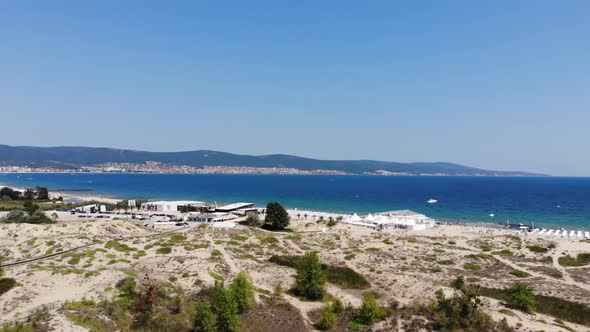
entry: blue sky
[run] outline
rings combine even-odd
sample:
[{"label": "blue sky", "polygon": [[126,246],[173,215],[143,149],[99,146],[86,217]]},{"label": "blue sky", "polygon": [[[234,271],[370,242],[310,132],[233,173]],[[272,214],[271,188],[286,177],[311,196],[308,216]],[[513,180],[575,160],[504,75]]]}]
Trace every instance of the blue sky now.
[{"label": "blue sky", "polygon": [[396,161],[449,161],[488,169],[537,171],[558,175],[590,175],[590,2],[586,1],[216,1],[157,2],[141,1],[6,1],[0,3],[0,121],[3,144],[47,146],[66,145],[102,146],[160,151],[210,149],[247,154],[287,153],[326,159],[374,159]]}]

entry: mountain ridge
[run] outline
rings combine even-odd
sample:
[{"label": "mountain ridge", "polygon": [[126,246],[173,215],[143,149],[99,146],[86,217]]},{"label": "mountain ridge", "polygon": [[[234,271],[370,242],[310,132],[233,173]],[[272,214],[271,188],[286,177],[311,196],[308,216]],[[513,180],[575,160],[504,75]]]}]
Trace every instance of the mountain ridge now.
[{"label": "mountain ridge", "polygon": [[180,165],[199,169],[209,167],[240,167],[266,169],[272,168],[281,169],[290,169],[304,171],[329,171],[340,172],[344,174],[435,175],[477,175],[500,176],[544,176],[546,175],[519,171],[504,171],[488,170],[447,162],[416,162],[406,163],[372,160],[324,160],[285,154],[246,155],[210,150],[200,150],[169,152],[157,152],[101,147],[68,146],[46,147],[0,145],[0,166],[9,166],[58,169],[71,170],[86,167],[95,167],[107,164],[144,164],[148,162],[153,162],[165,165]]}]

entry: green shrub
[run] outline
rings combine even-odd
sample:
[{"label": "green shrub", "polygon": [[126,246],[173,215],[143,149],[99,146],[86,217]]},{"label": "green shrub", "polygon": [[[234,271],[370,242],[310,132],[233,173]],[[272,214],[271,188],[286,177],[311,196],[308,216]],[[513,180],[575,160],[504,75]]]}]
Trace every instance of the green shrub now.
[{"label": "green shrub", "polygon": [[320,262],[318,252],[312,251],[305,254],[297,266],[297,272],[296,281],[294,286],[294,290],[297,295],[302,296],[308,299],[313,300],[321,299],[323,296],[323,292],[326,281],[326,277],[324,271]]},{"label": "green shrub", "polygon": [[524,283],[518,282],[506,291],[509,297],[509,304],[514,307],[528,313],[533,313],[536,309],[536,301],[534,293],[534,289],[530,286]]},{"label": "green shrub", "polygon": [[[322,264],[322,268],[325,273],[327,281],[344,289],[365,289],[370,287],[370,284],[365,277],[348,267],[332,266],[333,265]],[[298,264],[301,262],[302,256],[281,256],[275,255],[270,258],[269,261],[279,265],[286,266],[297,269]]]},{"label": "green shrub", "polygon": [[156,251],[157,254],[167,254],[171,253],[172,249],[169,247],[160,247],[162,248],[158,248]]},{"label": "green shrub", "polygon": [[344,305],[342,301],[338,298],[337,298],[333,300],[331,306],[332,311],[337,314],[341,313],[344,309]]},{"label": "green shrub", "polygon": [[196,306],[196,312],[195,316],[193,320],[193,324],[192,331],[195,332],[216,332],[215,324],[216,326],[215,317],[213,313],[212,314],[210,303],[203,301],[199,301]]},{"label": "green shrub", "polygon": [[245,271],[241,271],[232,282],[230,286],[230,289],[234,297],[237,304],[239,313],[242,313],[254,306],[255,302],[254,295],[254,290],[251,278]]},{"label": "green shrub", "polygon": [[578,266],[582,266],[590,264],[590,253],[579,253],[576,258],[574,258],[568,255],[567,256],[559,257],[558,262],[560,265],[565,266],[571,266],[573,267]]},{"label": "green shrub", "polygon": [[319,330],[328,330],[332,328],[336,322],[337,321],[337,317],[336,315],[329,304],[328,304],[323,307],[323,308],[318,321],[317,326]]},{"label": "green shrub", "polygon": [[530,276],[530,274],[524,271],[519,270],[515,269],[511,271],[510,274],[515,276],[519,278],[525,278]]},{"label": "green shrub", "polygon": [[231,291],[225,288],[222,281],[216,281],[211,293],[211,303],[217,314],[217,331],[226,331],[228,332],[237,330],[238,316],[238,305]]},{"label": "green shrub", "polygon": [[450,260],[440,260],[436,262],[440,265],[453,265],[454,263],[454,261]]},{"label": "green shrub", "polygon": [[471,263],[465,263],[463,267],[466,270],[480,270],[481,268],[481,266],[477,264]]},{"label": "green shrub", "polygon": [[377,303],[375,294],[372,292],[368,292],[363,295],[363,299],[361,307],[359,309],[357,316],[355,320],[360,323],[365,325],[369,325],[381,319],[385,314],[383,310]]},{"label": "green shrub", "polygon": [[540,253],[545,253],[549,251],[549,249],[544,247],[542,247],[538,245],[532,245],[527,247],[531,252]]},{"label": "green shrub", "polygon": [[[0,278],[0,296],[5,293],[12,289],[12,288],[16,286],[17,283],[16,283],[15,279],[11,278]],[[1,277],[1,273],[0,275]]]}]

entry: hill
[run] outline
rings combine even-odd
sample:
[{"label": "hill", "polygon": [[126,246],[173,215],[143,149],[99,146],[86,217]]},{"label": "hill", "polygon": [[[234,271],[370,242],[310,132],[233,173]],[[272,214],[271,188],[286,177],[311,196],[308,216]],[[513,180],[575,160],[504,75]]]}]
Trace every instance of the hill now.
[{"label": "hill", "polygon": [[13,166],[70,170],[79,170],[88,167],[107,167],[104,165],[135,164],[139,165],[151,162],[163,165],[173,165],[190,167],[192,169],[200,169],[208,167],[238,167],[264,169],[272,168],[281,169],[289,169],[308,172],[313,171],[328,171],[349,174],[398,174],[423,175],[427,174],[446,175],[524,176],[539,175],[525,172],[513,172],[486,170],[445,162],[429,162],[403,163],[368,160],[321,160],[281,154],[265,155],[260,156],[242,155],[206,150],[175,152],[153,152],[107,148],[79,147],[37,147],[0,145],[0,166]]}]

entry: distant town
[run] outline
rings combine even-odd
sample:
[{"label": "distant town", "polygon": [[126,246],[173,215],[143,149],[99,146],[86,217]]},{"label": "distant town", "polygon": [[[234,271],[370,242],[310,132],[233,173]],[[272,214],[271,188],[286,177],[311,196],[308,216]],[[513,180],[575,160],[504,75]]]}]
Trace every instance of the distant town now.
[{"label": "distant town", "polygon": [[[352,173],[336,170],[303,170],[294,168],[276,167],[257,167],[235,166],[213,166],[195,167],[187,165],[171,164],[163,163],[152,161],[148,161],[144,163],[107,163],[89,166],[82,166],[74,168],[39,167],[19,166],[0,166],[0,173],[140,173],[163,174],[262,174],[305,175],[351,175],[356,173]],[[372,172],[364,172],[363,175],[407,176],[417,175],[428,176],[445,176],[450,174],[442,173],[424,173],[394,172],[383,170],[379,170]],[[453,174],[456,175],[475,175],[473,174]],[[484,176],[489,174],[474,174]]]}]

